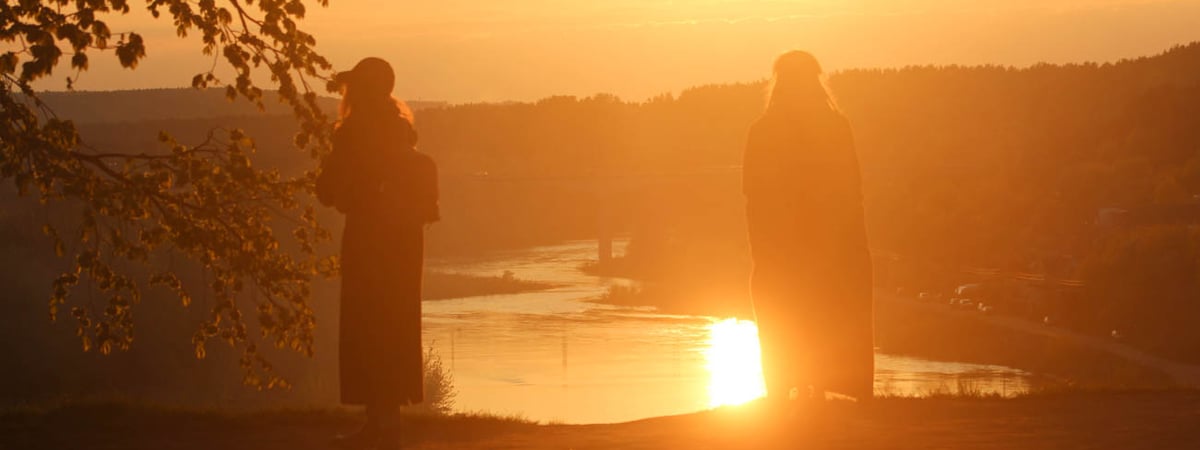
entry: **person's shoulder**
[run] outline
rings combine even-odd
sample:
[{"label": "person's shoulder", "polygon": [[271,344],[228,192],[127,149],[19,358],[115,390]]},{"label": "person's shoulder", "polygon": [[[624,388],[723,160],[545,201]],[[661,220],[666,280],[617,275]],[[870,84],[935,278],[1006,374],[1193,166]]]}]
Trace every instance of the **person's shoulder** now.
[{"label": "person's shoulder", "polygon": [[851,125],[849,118],[845,114],[845,113],[839,110],[834,110],[832,114],[832,118],[839,126],[850,127]]},{"label": "person's shoulder", "polygon": [[841,112],[835,112],[834,125],[838,127],[838,131],[847,136],[853,136],[854,132],[854,125],[850,123],[850,118],[847,118],[846,114]]},{"label": "person's shoulder", "polygon": [[352,115],[340,119],[335,123],[333,133],[334,138],[340,137],[346,137],[361,133],[362,129],[362,120]]},{"label": "person's shoulder", "polygon": [[433,157],[426,153],[414,149],[404,152],[410,162],[418,166],[426,168],[436,168],[436,163]]},{"label": "person's shoulder", "polygon": [[414,124],[410,118],[403,116],[397,116],[395,124],[396,128],[400,131],[401,138],[409,143],[409,145],[416,145],[418,134],[414,125]]},{"label": "person's shoulder", "polygon": [[762,114],[750,125],[749,133],[752,135],[761,133],[778,125],[778,121],[772,114]]},{"label": "person's shoulder", "polygon": [[763,127],[763,123],[765,119],[765,116],[760,116],[752,122],[748,130],[753,133],[755,131]]},{"label": "person's shoulder", "polygon": [[342,120],[335,123],[331,136],[332,143],[336,146],[341,145],[350,145],[354,137],[357,133],[356,128],[350,121]]},{"label": "person's shoulder", "polygon": [[764,112],[752,123],[752,128],[760,128],[767,127],[780,123],[781,115],[776,112],[769,110]]},{"label": "person's shoulder", "polygon": [[847,116],[843,112],[839,111],[834,111],[833,118],[833,122],[837,129],[843,132],[848,133],[853,133],[853,127],[851,122]]}]

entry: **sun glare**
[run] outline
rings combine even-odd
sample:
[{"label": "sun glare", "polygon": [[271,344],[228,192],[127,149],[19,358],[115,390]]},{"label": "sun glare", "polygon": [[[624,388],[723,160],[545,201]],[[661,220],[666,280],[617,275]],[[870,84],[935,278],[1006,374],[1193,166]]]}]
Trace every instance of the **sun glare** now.
[{"label": "sun glare", "polygon": [[762,375],[759,343],[756,324],[752,321],[731,319],[713,323],[710,327],[709,347],[705,350],[706,364],[710,374],[709,393],[709,405],[714,408],[721,406],[742,404],[765,395],[765,388]]}]

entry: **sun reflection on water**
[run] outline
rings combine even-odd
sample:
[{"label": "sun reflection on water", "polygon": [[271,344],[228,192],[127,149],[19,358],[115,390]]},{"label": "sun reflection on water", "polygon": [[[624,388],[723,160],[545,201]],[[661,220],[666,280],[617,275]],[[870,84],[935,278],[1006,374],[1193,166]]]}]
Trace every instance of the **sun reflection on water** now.
[{"label": "sun reflection on water", "polygon": [[756,324],[751,321],[732,318],[713,323],[710,327],[709,347],[704,351],[707,369],[710,375],[708,390],[710,407],[742,404],[765,395],[765,389],[761,367],[761,357]]}]

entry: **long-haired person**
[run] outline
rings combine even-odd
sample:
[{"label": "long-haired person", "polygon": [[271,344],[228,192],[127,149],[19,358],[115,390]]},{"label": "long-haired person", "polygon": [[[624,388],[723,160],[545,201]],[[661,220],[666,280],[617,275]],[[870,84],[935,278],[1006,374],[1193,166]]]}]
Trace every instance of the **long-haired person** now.
[{"label": "long-haired person", "polygon": [[332,153],[325,158],[315,186],[319,201],[347,215],[342,239],[341,268],[339,354],[341,402],[366,407],[367,421],[357,433],[338,437],[334,443],[345,448],[395,448],[400,444],[395,414],[399,406],[423,402],[423,374],[421,328],[421,291],[424,225],[437,220],[437,171],[431,158],[416,151],[417,135],[413,127],[412,115],[404,103],[392,97],[394,74],[389,64],[380,58],[365,58],[351,70],[337,74],[336,81],[342,88],[340,119],[334,132]]},{"label": "long-haired person", "polygon": [[825,392],[835,392],[860,399],[869,399],[873,392],[873,327],[872,270],[866,235],[860,173],[850,123],[839,111],[823,83],[821,66],[813,56],[800,50],[782,54],[775,62],[769,100],[765,111],[750,130],[744,154],[743,181],[749,237],[754,265],[751,290],[762,350],[763,370],[769,399],[786,400],[795,392],[803,399],[822,399]]}]

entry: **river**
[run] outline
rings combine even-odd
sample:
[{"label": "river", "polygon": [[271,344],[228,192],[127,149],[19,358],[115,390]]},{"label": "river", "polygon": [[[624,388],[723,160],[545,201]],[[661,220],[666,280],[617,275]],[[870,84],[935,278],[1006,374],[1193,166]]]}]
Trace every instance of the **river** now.
[{"label": "river", "polygon": [[[509,270],[518,278],[553,283],[558,287],[543,291],[424,302],[424,337],[451,371],[458,394],[455,409],[518,416],[545,423],[609,423],[698,411],[726,404],[737,404],[762,394],[754,323],[707,316],[660,314],[652,308],[617,307],[593,302],[612,285],[636,285],[632,280],[588,275],[578,269],[596,257],[595,241],[581,241],[491,254],[484,258],[430,260],[429,270],[495,277]],[[1030,373],[1006,367],[930,360],[876,353],[876,391],[881,394],[917,396],[968,389],[974,392],[1014,395],[1029,389]],[[615,251],[621,254],[625,243],[617,241]]]}]

